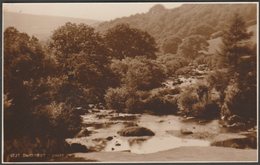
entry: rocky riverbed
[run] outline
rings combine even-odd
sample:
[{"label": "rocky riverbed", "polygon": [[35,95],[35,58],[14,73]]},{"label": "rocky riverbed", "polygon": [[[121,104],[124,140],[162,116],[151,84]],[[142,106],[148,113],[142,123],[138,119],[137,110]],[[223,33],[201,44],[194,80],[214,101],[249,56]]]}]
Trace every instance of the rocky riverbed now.
[{"label": "rocky riverbed", "polygon": [[[245,149],[252,149],[256,151],[256,129],[246,130],[232,130],[222,127],[218,120],[206,121],[201,121],[191,118],[184,118],[174,115],[156,116],[148,114],[129,114],[117,113],[112,110],[91,109],[87,114],[82,116],[83,120],[83,127],[81,132],[74,138],[66,140],[69,144],[76,143],[86,146],[88,153],[112,153],[124,152],[135,154],[152,154],[174,149],[185,147],[207,147],[214,146]],[[121,131],[127,128],[145,128],[154,134],[144,134],[142,137],[142,133],[137,136],[121,136],[120,131]],[[82,154],[76,154],[76,156],[82,157]]]}]

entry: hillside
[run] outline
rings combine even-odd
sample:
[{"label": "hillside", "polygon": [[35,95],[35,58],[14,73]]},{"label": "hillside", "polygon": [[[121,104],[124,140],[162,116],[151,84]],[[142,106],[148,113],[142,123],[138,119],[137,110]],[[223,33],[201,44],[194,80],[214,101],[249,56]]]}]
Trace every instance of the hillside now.
[{"label": "hillside", "polygon": [[101,32],[116,25],[120,23],[128,23],[133,27],[141,29],[149,32],[157,41],[160,46],[164,40],[172,36],[176,36],[184,37],[190,34],[191,29],[201,24],[207,24],[214,28],[215,32],[223,29],[229,21],[231,17],[234,13],[239,13],[248,21],[253,22],[256,18],[256,14],[257,6],[254,4],[238,4],[240,5],[232,4],[218,4],[214,5],[200,4],[195,5],[188,4],[172,9],[167,9],[160,5],[156,5],[150,9],[150,11],[146,13],[133,15],[128,17],[119,18],[111,21],[101,23],[97,28]]},{"label": "hillside", "polygon": [[[217,50],[219,50],[221,43],[221,37],[217,37],[219,38],[216,38],[208,40],[209,45],[208,49],[208,53],[211,54],[216,53]],[[251,38],[250,37],[250,41],[253,43],[256,43],[257,39],[256,41],[257,37],[257,33],[256,29],[257,31],[256,27],[257,29],[256,25],[251,25],[253,26],[249,26],[247,29],[248,32],[252,32],[253,34]]]},{"label": "hillside", "polygon": [[14,26],[16,28],[20,31],[28,33],[30,35],[34,35],[41,40],[46,40],[51,34],[53,30],[67,22],[80,23],[84,23],[92,26],[96,26],[99,22],[95,20],[87,19],[82,19],[69,17],[51,16],[35,15],[29,14],[25,14],[10,12],[4,12],[4,18],[3,22],[4,26],[4,29],[10,26]]}]

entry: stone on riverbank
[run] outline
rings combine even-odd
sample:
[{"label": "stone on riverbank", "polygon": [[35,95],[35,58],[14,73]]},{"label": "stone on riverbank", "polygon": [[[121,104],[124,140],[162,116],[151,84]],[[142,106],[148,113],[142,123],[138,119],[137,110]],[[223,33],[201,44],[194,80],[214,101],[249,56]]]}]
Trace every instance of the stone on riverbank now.
[{"label": "stone on riverbank", "polygon": [[120,131],[118,131],[118,134],[122,136],[153,136],[155,135],[154,132],[147,128],[134,126],[133,127],[129,127],[125,128]]}]

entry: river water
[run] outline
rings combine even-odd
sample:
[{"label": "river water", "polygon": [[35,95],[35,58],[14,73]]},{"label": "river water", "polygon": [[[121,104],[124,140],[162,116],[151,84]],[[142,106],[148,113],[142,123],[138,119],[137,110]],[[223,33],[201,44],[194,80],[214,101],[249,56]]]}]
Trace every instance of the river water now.
[{"label": "river water", "polygon": [[[68,139],[67,141],[71,143],[79,143],[85,145],[90,148],[94,151],[101,151],[112,152],[119,151],[136,153],[138,154],[153,153],[166,150],[184,146],[209,146],[211,141],[200,139],[196,139],[179,137],[174,134],[178,133],[183,129],[196,129],[192,123],[188,122],[183,122],[181,118],[177,116],[171,115],[161,116],[157,116],[146,114],[139,115],[131,114],[126,114],[116,113],[110,110],[101,110],[99,111],[95,111],[83,116],[83,123],[86,127],[85,128],[92,132],[89,136],[82,137],[78,138]],[[155,133],[155,136],[129,137],[120,136],[117,132],[125,127],[130,124],[136,124],[139,126],[145,127],[151,130]],[[211,129],[218,129],[211,126],[210,125]],[[108,136],[111,139],[107,140]]]}]

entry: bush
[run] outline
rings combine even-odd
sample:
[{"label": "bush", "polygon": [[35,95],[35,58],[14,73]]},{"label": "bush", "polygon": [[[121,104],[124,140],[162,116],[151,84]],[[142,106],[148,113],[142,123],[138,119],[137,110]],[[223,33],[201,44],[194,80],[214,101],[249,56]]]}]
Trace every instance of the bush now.
[{"label": "bush", "polygon": [[144,106],[143,99],[146,98],[147,92],[139,91],[134,91],[131,89],[124,87],[120,87],[122,88],[109,88],[106,93],[105,96],[105,101],[108,108],[114,109],[120,112],[139,113],[140,113],[144,110]]},{"label": "bush", "polygon": [[153,90],[151,90],[149,95],[147,99],[146,97],[145,104],[145,109],[155,114],[173,114],[177,112],[178,108],[177,103],[177,99],[176,94],[179,92],[178,89],[170,89],[158,88]]},{"label": "bush", "polygon": [[207,86],[203,84],[199,84],[196,86],[187,88],[185,91],[180,94],[178,101],[178,106],[180,110],[179,112],[181,115],[190,116],[201,118],[208,119],[218,118],[220,113],[219,109],[218,100],[215,100],[211,94],[211,92]]},{"label": "bush", "polygon": [[64,138],[74,137],[81,129],[81,119],[80,115],[82,115],[82,112],[78,110],[67,104],[54,102],[44,108],[41,113],[36,114],[38,118],[40,118],[46,116],[48,120],[50,131],[49,129],[49,134],[55,137]]},{"label": "bush", "polygon": [[238,83],[234,83],[229,85],[225,91],[225,96],[224,103],[221,110],[221,115],[226,118],[232,115],[236,115],[240,116],[244,118],[252,118],[256,120],[257,109],[256,106],[256,87],[252,87],[248,86],[244,88],[241,88]]},{"label": "bush", "polygon": [[133,58],[135,59],[128,58],[121,60],[114,60],[112,64],[111,65],[111,70],[113,70],[116,76],[120,77],[120,80],[121,86],[125,86],[132,89],[139,90],[149,90],[158,87],[160,87],[165,77],[165,73],[161,67],[156,61],[139,57]]},{"label": "bush", "polygon": [[109,88],[106,93],[105,96],[105,100],[106,104],[108,107],[109,108],[114,109],[120,112],[124,111],[126,108],[126,103],[128,96],[129,98],[129,93],[127,89],[125,88]]},{"label": "bush", "polygon": [[150,112],[156,114],[171,114],[176,112],[177,110],[177,99],[176,94],[180,91],[177,89],[157,88],[150,91],[134,91],[124,87],[120,88],[110,88],[107,92],[105,96],[105,98],[108,108],[116,109],[116,110],[120,112],[137,113],[141,113],[145,111]]},{"label": "bush", "polygon": [[165,67],[166,72],[168,76],[170,76],[174,75],[177,70],[183,67],[188,65],[189,63],[190,62],[186,59],[182,57],[177,57],[177,55],[173,54],[167,54],[159,56],[157,60],[161,65]]}]

